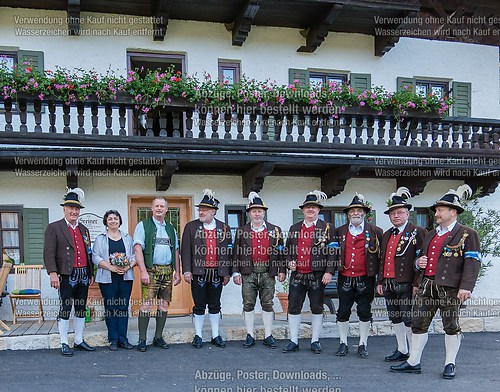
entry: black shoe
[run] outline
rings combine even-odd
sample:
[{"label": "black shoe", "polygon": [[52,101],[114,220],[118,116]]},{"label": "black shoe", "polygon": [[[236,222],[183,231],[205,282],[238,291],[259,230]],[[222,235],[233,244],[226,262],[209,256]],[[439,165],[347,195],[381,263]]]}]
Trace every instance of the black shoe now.
[{"label": "black shoe", "polygon": [[275,340],[272,335],[270,335],[264,339],[263,344],[269,348],[274,349],[278,348]]},{"label": "black shoe", "polygon": [[125,349],[128,349],[129,350],[134,348],[134,346],[127,341],[125,342],[120,342],[118,343],[118,347]]},{"label": "black shoe", "polygon": [[73,355],[73,351],[69,346],[68,344],[62,343],[61,346],[61,352],[63,356],[71,356]]},{"label": "black shoe", "polygon": [[455,378],[456,372],[455,370],[456,368],[455,364],[450,363],[446,365],[443,372],[443,378],[446,379],[451,379]]},{"label": "black shoe", "polygon": [[139,340],[138,342],[137,349],[141,352],[146,352],[147,350],[146,340]]},{"label": "black shoe", "polygon": [[200,349],[202,348],[202,338],[200,336],[196,335],[195,334],[194,340],[193,338],[192,344],[195,348]]},{"label": "black shoe", "polygon": [[223,340],[220,335],[212,339],[211,340],[211,344],[215,345],[216,347],[223,348],[227,346]]},{"label": "black shoe", "polygon": [[387,362],[402,361],[406,361],[409,357],[409,356],[410,355],[401,353],[399,350],[395,350],[390,356],[385,357],[384,361],[385,360]]},{"label": "black shoe", "polygon": [[118,350],[118,346],[117,343],[113,342],[111,342],[108,347],[109,351],[116,351]]},{"label": "black shoe", "polygon": [[319,341],[316,341],[311,343],[311,351],[316,354],[320,354],[322,351],[321,346]]},{"label": "black shoe", "polygon": [[283,352],[286,353],[294,352],[299,350],[299,345],[295,343],[292,341],[290,341],[287,346],[283,349]]},{"label": "black shoe", "polygon": [[335,355],[337,356],[341,356],[342,357],[347,355],[349,350],[348,351],[348,347],[345,343],[341,343]]},{"label": "black shoe", "polygon": [[414,366],[411,365],[406,361],[398,365],[394,365],[390,367],[390,371],[392,372],[399,373],[408,373],[421,374],[421,366],[422,365],[418,364]]},{"label": "black shoe", "polygon": [[167,343],[166,343],[162,337],[158,337],[160,338],[154,338],[153,341],[153,345],[159,348],[166,349],[170,348],[169,347]]},{"label": "black shoe", "polygon": [[249,348],[255,345],[255,339],[249,334],[247,334],[246,339],[242,347]]},{"label": "black shoe", "polygon": [[74,344],[74,349],[82,351],[86,351],[90,352],[95,351],[95,348],[94,348],[90,346],[84,341],[81,342],[83,343],[78,344]]},{"label": "black shoe", "polygon": [[368,351],[366,350],[366,346],[363,344],[358,347],[357,353],[360,358],[365,359],[368,357]]}]

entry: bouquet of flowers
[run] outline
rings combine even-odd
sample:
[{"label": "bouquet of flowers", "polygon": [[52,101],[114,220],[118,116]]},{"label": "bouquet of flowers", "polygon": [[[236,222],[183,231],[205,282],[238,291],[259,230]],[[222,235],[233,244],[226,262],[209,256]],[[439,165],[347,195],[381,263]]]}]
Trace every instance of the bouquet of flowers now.
[{"label": "bouquet of flowers", "polygon": [[122,253],[116,252],[111,255],[110,256],[110,260],[111,264],[112,264],[119,267],[124,267],[129,265],[129,261],[125,253]]}]

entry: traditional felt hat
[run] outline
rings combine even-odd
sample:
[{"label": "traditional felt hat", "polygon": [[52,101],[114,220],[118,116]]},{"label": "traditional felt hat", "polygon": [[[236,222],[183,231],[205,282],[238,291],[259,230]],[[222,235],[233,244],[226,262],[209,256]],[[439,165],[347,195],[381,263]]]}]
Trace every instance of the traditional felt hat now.
[{"label": "traditional felt hat", "polygon": [[465,184],[458,187],[457,190],[449,189],[447,193],[444,195],[429,208],[434,212],[436,211],[436,207],[441,206],[449,207],[455,209],[460,214],[464,212],[464,208],[461,205],[460,200],[465,199],[472,196],[472,189],[466,184]]},{"label": "traditional felt hat", "polygon": [[389,214],[392,210],[403,207],[408,209],[408,211],[412,209],[412,205],[406,202],[406,198],[410,198],[411,194],[409,190],[405,187],[399,187],[395,192],[391,194],[387,202],[388,209],[383,214]]},{"label": "traditional felt hat", "polygon": [[84,191],[80,188],[76,188],[72,189],[68,188],[67,191],[66,195],[64,197],[64,202],[59,205],[64,206],[71,206],[81,208],[85,208],[82,204],[85,198]]},{"label": "traditional felt hat", "polygon": [[255,208],[260,208],[266,210],[268,209],[261,197],[255,192],[250,192],[248,198],[249,203],[248,204],[246,209],[247,213],[250,209]]},{"label": "traditional felt hat", "polygon": [[203,197],[199,204],[195,206],[198,207],[203,207],[212,208],[218,210],[218,206],[220,202],[214,197],[215,193],[210,189],[204,189],[203,192]]},{"label": "traditional felt hat", "polygon": [[364,197],[363,195],[356,192],[356,194],[353,199],[349,206],[343,209],[343,212],[346,213],[352,208],[361,208],[368,214],[371,210],[371,209],[365,202]]},{"label": "traditional felt hat", "polygon": [[301,209],[307,206],[316,206],[320,208],[320,209],[324,208],[322,203],[328,198],[326,194],[325,193],[318,190],[314,190],[306,195],[305,201],[298,207]]}]

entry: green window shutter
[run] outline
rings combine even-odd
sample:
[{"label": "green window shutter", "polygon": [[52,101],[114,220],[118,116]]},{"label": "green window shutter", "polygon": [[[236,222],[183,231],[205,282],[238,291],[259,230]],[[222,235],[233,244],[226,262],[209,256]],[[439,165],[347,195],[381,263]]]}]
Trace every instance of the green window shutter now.
[{"label": "green window shutter", "polygon": [[304,69],[294,69],[290,68],[289,71],[289,82],[290,84],[294,82],[294,80],[299,80],[299,84],[305,85],[309,85],[309,81],[310,73],[308,70]]},{"label": "green window shutter", "polygon": [[350,84],[354,91],[359,93],[371,89],[371,74],[351,73],[350,78]]},{"label": "green window shutter", "polygon": [[376,225],[376,210],[374,210],[372,209],[370,213],[371,215],[371,220],[372,221],[368,222],[374,225]]},{"label": "green window shutter", "polygon": [[24,260],[25,264],[43,264],[43,255],[44,235],[48,222],[48,209],[44,208],[23,208],[23,231],[24,253]]},{"label": "green window shutter", "polygon": [[293,222],[294,224],[304,220],[304,218],[303,211],[300,209],[293,209]]},{"label": "green window shutter", "polygon": [[453,96],[456,101],[453,107],[453,116],[458,117],[471,117],[471,83],[461,82],[452,82],[452,90]]},{"label": "green window shutter", "polygon": [[413,223],[414,225],[418,225],[417,211],[413,210],[414,211],[410,211],[409,216],[409,221]]},{"label": "green window shutter", "polygon": [[402,91],[405,86],[412,89],[412,91],[415,91],[415,80],[414,78],[404,77],[397,77],[397,91]]},{"label": "green window shutter", "polygon": [[41,72],[44,70],[44,53],[40,51],[19,50],[18,53],[18,62],[22,64],[22,61],[28,61]]}]

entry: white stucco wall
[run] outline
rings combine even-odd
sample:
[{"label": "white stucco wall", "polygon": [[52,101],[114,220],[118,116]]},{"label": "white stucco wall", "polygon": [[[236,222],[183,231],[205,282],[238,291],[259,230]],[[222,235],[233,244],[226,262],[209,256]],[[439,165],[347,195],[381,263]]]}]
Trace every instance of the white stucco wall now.
[{"label": "white stucco wall", "polygon": [[[128,18],[123,23],[111,25],[90,23],[103,15],[82,12],[81,37],[51,36],[22,36],[19,29],[41,29],[64,32],[66,25],[49,24],[45,25],[23,24],[15,22],[20,15],[66,19],[66,12],[0,8],[0,47],[17,47],[27,50],[39,50],[45,53],[45,68],[53,69],[57,66],[72,68],[94,68],[103,73],[110,69],[125,73],[127,50],[167,52],[185,54],[188,73],[202,78],[204,70],[217,78],[217,59],[240,60],[242,73],[261,80],[271,79],[281,83],[288,83],[288,68],[309,68],[367,73],[372,74],[372,84],[384,86],[388,90],[395,92],[397,76],[443,78],[472,83],[472,117],[500,118],[498,71],[498,47],[406,38],[401,38],[394,48],[381,58],[374,56],[374,37],[360,34],[329,33],[322,45],[312,54],[295,52],[305,41],[297,29],[274,28],[254,26],[242,47],[232,46],[230,35],[223,24],[170,20],[164,42],[154,42],[150,34],[132,36],[143,29],[152,29],[150,24],[128,24]],[[97,35],[110,28],[108,36]],[[114,28],[123,35],[114,35]],[[106,13],[107,17],[121,17]]]}]

